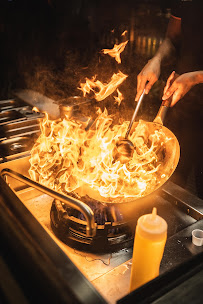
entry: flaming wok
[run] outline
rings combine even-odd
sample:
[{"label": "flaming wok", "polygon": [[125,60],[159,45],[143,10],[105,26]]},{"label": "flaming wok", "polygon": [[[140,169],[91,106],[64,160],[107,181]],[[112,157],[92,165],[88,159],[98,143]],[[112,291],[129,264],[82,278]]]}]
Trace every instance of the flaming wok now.
[{"label": "flaming wok", "polygon": [[112,119],[106,111],[98,111],[98,116],[94,124],[94,128],[88,129],[75,120],[64,120],[50,121],[47,116],[41,126],[41,134],[34,146],[31,152],[30,167],[29,173],[32,179],[56,191],[66,194],[74,193],[79,198],[86,196],[107,203],[122,203],[134,201],[147,195],[155,191],[167,181],[174,171],[178,163],[180,154],[180,149],[178,141],[174,134],[167,128],[163,126],[163,119],[170,104],[162,104],[154,122],[139,121],[134,124],[129,138],[134,144],[136,148],[133,157],[127,164],[123,164],[119,161],[114,160],[116,141],[126,132],[129,122],[125,122],[121,125],[114,125],[111,129]]}]

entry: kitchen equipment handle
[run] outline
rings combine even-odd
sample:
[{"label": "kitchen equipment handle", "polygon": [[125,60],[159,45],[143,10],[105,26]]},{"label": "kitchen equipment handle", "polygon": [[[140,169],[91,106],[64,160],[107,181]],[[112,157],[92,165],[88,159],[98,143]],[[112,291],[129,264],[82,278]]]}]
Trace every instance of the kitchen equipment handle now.
[{"label": "kitchen equipment handle", "polygon": [[59,200],[64,202],[65,203],[78,210],[85,216],[87,224],[86,229],[87,236],[88,236],[92,237],[96,235],[96,225],[94,219],[94,214],[91,208],[87,205],[81,201],[76,199],[69,196],[66,196],[60,193],[55,192],[55,191],[44,186],[30,179],[19,173],[7,168],[6,168],[1,171],[1,174],[3,177],[7,175],[11,176],[11,177],[20,181],[30,186]]},{"label": "kitchen equipment handle", "polygon": [[142,102],[143,98],[145,94],[145,89],[144,89],[138,101],[132,117],[132,118],[128,127],[128,129],[126,133],[125,138],[127,139],[129,134],[134,121],[136,116],[137,116],[138,111]]},{"label": "kitchen equipment handle", "polygon": [[156,123],[163,125],[164,120],[167,112],[170,107],[172,100],[172,96],[174,95],[170,96],[167,100],[163,100],[158,112],[153,122]]}]

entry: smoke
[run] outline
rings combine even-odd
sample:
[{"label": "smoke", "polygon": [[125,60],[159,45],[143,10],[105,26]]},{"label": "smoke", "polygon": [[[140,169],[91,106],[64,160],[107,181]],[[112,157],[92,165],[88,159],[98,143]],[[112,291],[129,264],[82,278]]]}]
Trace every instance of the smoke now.
[{"label": "smoke", "polygon": [[81,67],[74,53],[68,52],[65,59],[64,57],[64,66],[58,67],[57,63],[48,63],[46,64],[41,62],[40,58],[35,58],[34,63],[32,68],[24,71],[23,76],[26,89],[27,88],[38,92],[56,101],[62,99],[66,98],[70,96],[78,95],[78,91],[77,87],[80,79],[81,78],[80,74],[82,73]]},{"label": "smoke", "polygon": [[[141,15],[140,10],[135,10],[134,4],[128,6],[119,1],[115,7],[111,8],[109,3],[91,4],[85,3],[86,7],[75,7],[77,3],[70,1],[73,7],[70,10],[69,3],[65,7],[61,6],[54,1],[54,6],[50,7],[45,7],[39,10],[37,4],[35,11],[32,10],[18,13],[16,10],[11,18],[15,17],[16,22],[13,27],[8,33],[9,37],[8,49],[10,49],[12,53],[9,59],[10,65],[8,78],[9,86],[9,92],[19,89],[28,89],[36,91],[44,95],[57,101],[71,96],[78,95],[82,96],[82,92],[78,90],[80,82],[84,82],[86,77],[91,78],[96,75],[101,82],[109,82],[113,73],[117,73],[120,70],[129,77],[118,87],[124,97],[120,106],[116,105],[113,96],[110,96],[100,103],[102,107],[106,106],[111,113],[115,113],[125,120],[129,120],[135,105],[134,99],[136,94],[136,81],[137,75],[143,67],[149,55],[146,50],[142,49],[138,42],[139,35],[143,33],[143,21],[145,14]],[[123,42],[126,38],[130,41],[121,55],[122,63],[118,64],[114,59],[107,55],[102,54],[101,50],[105,48],[111,49],[116,44]],[[156,89],[153,95],[147,96],[146,100],[140,110],[140,115],[148,120],[154,117],[154,107],[151,103],[153,99],[159,100],[159,96]],[[123,31],[127,31],[126,37],[122,36]],[[150,32],[152,28],[144,30]],[[149,35],[145,33],[142,35],[146,36]]]}]

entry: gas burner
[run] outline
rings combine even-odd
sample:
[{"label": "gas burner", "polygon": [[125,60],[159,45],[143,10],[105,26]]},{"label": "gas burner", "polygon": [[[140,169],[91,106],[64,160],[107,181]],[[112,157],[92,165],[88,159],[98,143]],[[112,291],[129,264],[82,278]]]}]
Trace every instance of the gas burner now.
[{"label": "gas burner", "polygon": [[66,204],[55,199],[52,204],[50,215],[51,221],[51,226],[56,236],[66,244],[78,250],[97,253],[115,252],[122,249],[131,247],[133,243],[134,229],[129,224],[129,222],[125,222],[121,213],[118,207],[113,205],[105,205],[97,201],[85,203],[89,205],[93,211],[95,216],[95,223],[97,224],[96,235],[93,237],[87,237],[86,232],[86,222],[82,214],[78,211],[70,207]]},{"label": "gas burner", "polygon": [[[95,223],[97,223],[97,225],[105,225],[106,222],[119,222],[123,220],[123,216],[118,207],[119,206],[115,207],[114,205],[107,205],[98,201],[91,199],[87,196],[86,196],[81,200],[85,203],[91,208],[94,213]],[[64,207],[68,213],[70,212],[72,214],[68,214],[82,220],[86,220],[83,214],[76,210],[72,209],[70,210],[69,206],[64,206]]]}]

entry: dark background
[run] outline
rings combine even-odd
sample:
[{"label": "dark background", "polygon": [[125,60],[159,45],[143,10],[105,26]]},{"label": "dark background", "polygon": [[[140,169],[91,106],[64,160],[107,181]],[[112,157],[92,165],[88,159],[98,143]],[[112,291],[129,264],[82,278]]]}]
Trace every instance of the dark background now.
[{"label": "dark background", "polygon": [[[146,0],[104,1],[82,0],[15,0],[11,1],[1,0],[0,15],[0,84],[0,99],[10,98],[15,90],[27,88],[40,92],[56,100],[80,93],[77,88],[80,81],[84,81],[85,77],[93,77],[96,73],[99,80],[108,82],[113,72],[121,71],[129,75],[123,89],[128,103],[133,105],[136,88],[136,76],[148,59],[152,57],[164,36],[170,13],[170,1]],[[130,41],[121,56],[122,64],[118,65],[114,59],[99,52],[104,48],[112,48],[114,44],[124,41],[121,35],[124,30],[128,30],[127,37]],[[170,72],[170,67],[163,74],[164,80]],[[155,94],[157,85],[154,86]]]}]

